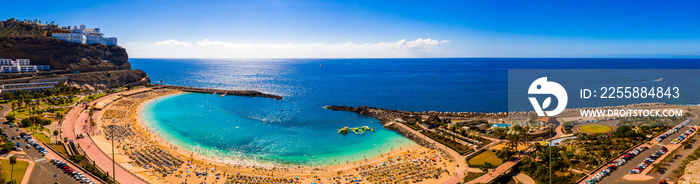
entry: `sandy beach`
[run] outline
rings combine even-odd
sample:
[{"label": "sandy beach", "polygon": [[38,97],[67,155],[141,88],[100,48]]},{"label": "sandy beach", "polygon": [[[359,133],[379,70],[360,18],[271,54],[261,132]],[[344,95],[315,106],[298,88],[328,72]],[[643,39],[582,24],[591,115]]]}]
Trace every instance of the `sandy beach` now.
[{"label": "sandy beach", "polygon": [[[455,171],[456,166],[454,162],[449,163],[441,153],[417,145],[401,148],[375,158],[341,164],[322,167],[301,166],[295,165],[259,166],[235,164],[228,164],[223,160],[219,160],[192,152],[174,145],[150,129],[143,121],[140,114],[144,105],[163,97],[183,93],[179,91],[164,89],[156,90],[126,97],[113,102],[94,116],[98,125],[100,134],[94,136],[103,136],[107,139],[112,138],[107,133],[114,130],[108,126],[113,124],[120,129],[115,133],[128,136],[115,138],[119,141],[117,146],[120,153],[131,160],[125,161],[135,166],[143,168],[146,172],[138,175],[149,181],[154,181],[172,183],[195,182],[199,183],[203,182],[226,183],[247,181],[282,182],[309,183],[313,182],[332,183],[347,183],[348,181],[359,180],[364,183],[387,181],[397,181],[401,178],[412,178],[403,180],[418,181],[425,183],[440,183],[448,179]],[[134,162],[135,155],[149,154],[148,150],[160,154],[165,154],[163,157],[181,160],[182,164],[171,167],[165,167]],[[103,118],[114,122],[103,121]],[[155,156],[157,161],[160,156]],[[440,176],[436,180],[434,176]],[[397,178],[392,180],[388,178]]]}]

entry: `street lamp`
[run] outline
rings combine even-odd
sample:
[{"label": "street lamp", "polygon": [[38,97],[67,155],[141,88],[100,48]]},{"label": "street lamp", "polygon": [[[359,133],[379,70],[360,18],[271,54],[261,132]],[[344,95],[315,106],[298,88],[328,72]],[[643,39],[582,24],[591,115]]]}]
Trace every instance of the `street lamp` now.
[{"label": "street lamp", "polygon": [[[114,146],[114,138],[112,135],[111,139],[112,145],[112,153],[113,169],[113,183],[116,183],[116,171],[115,173],[116,167],[115,157]],[[114,125],[116,122],[117,121],[113,119],[112,122],[113,120],[113,122],[111,126],[115,126]]]}]

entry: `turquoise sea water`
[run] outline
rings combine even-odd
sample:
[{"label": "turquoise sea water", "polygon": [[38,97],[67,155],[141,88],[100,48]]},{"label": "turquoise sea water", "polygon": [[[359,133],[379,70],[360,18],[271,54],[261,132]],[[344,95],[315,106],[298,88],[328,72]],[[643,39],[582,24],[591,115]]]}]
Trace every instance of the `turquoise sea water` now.
[{"label": "turquoise sea water", "polygon": [[[185,93],[157,99],[144,106],[142,117],[147,125],[175,145],[222,161],[237,164],[271,165],[278,164],[309,165],[328,165],[374,158],[381,154],[415,144],[409,140],[390,130],[385,129],[376,119],[354,113],[326,110],[321,108],[313,109],[304,109],[290,102],[271,99],[233,96],[218,97],[218,95],[195,93]],[[368,126],[374,129],[361,135],[350,133],[344,135],[337,133],[337,129],[345,126],[352,127]]]},{"label": "turquoise sea water", "polygon": [[[508,110],[508,69],[700,69],[700,60],[694,59],[569,59],[549,58],[545,59],[497,58],[440,58],[436,59],[243,59],[232,60],[210,59],[130,59],[133,68],[146,71],[153,83],[160,83],[185,86],[242,90],[255,90],[284,96],[283,100],[260,98],[198,94],[185,94],[164,98],[146,105],[143,111],[143,119],[158,133],[174,144],[218,159],[236,163],[268,164],[281,163],[300,165],[324,165],[350,160],[360,160],[377,156],[401,145],[414,144],[400,135],[384,128],[375,119],[347,112],[332,111],[321,108],[330,105],[365,106],[414,111],[500,112]],[[337,129],[344,127],[357,127],[366,125],[376,129],[363,135],[348,134],[344,136],[337,133]],[[678,103],[700,104],[700,93],[685,93]],[[670,82],[673,76],[662,76]],[[693,89],[683,89],[689,91],[700,91]]]}]

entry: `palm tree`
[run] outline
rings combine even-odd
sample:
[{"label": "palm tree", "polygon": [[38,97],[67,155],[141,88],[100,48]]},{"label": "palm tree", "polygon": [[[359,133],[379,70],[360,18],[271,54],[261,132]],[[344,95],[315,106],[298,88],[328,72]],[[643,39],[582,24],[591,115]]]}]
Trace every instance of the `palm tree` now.
[{"label": "palm tree", "polygon": [[527,131],[524,127],[515,125],[517,126],[514,126],[511,128],[515,131],[513,133],[509,135],[511,137],[507,139],[511,142],[513,142],[510,144],[515,146],[516,153],[518,150],[517,146],[521,144],[525,144],[526,142]]},{"label": "palm tree", "polygon": [[681,146],[685,149],[689,147],[690,145],[690,141],[685,141],[681,143]]},{"label": "palm tree", "polygon": [[11,176],[10,174],[11,178],[10,181],[12,181],[13,180],[12,175],[13,177],[14,165],[17,164],[17,160],[16,156],[11,156],[9,159],[12,170],[11,168]]},{"label": "palm tree", "polygon": [[58,142],[57,137],[59,134],[58,130],[54,130],[53,133],[54,137],[56,140],[56,142]]},{"label": "palm tree", "polygon": [[520,143],[527,145],[529,142],[531,138],[531,137],[528,133],[528,128],[519,126],[515,129],[517,133],[521,135]]},{"label": "palm tree", "polygon": [[96,122],[91,118],[90,120],[90,124],[91,130],[95,131],[94,130],[95,125],[96,127]]},{"label": "palm tree", "polygon": [[513,133],[515,134],[508,134],[507,137],[508,143],[507,141],[506,145],[512,147],[518,152],[518,146],[521,141],[521,135],[517,134]]},{"label": "palm tree", "polygon": [[[543,146],[539,144],[535,144],[535,152],[538,153],[543,153],[545,149],[545,146]],[[535,160],[538,160],[538,154],[534,154],[535,156]]]},{"label": "palm tree", "polygon": [[493,132],[493,133],[498,139],[502,139],[505,138],[506,133],[506,129],[504,128],[495,128]]}]

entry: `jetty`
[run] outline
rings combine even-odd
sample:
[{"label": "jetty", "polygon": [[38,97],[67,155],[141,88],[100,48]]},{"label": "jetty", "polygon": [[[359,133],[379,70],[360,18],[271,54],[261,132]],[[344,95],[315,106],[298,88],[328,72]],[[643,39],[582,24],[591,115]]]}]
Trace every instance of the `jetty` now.
[{"label": "jetty", "polygon": [[229,90],[221,89],[201,88],[191,87],[171,85],[159,85],[158,88],[165,88],[183,91],[188,92],[202,93],[215,94],[219,94],[239,96],[260,97],[275,99],[280,100],[284,98],[281,96],[270,94],[263,93],[258,91],[248,90]]},{"label": "jetty", "polygon": [[408,119],[415,119],[421,116],[431,116],[433,115],[441,117],[457,117],[462,118],[485,119],[503,119],[508,118],[508,113],[504,112],[491,113],[479,112],[443,112],[427,111],[419,112],[396,110],[363,106],[356,107],[342,106],[333,105],[331,106],[324,106],[325,109],[340,111],[354,112],[361,115],[370,116],[374,118],[379,120],[382,125],[386,127],[393,120],[397,118]]}]

